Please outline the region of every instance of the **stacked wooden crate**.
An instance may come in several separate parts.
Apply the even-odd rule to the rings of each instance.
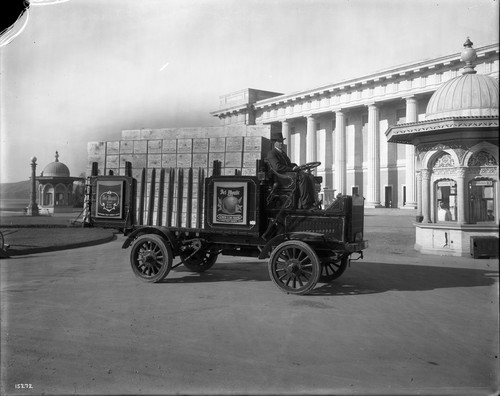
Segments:
[[[255,126],[242,125],[227,127],[172,128],[155,129],[127,130],[122,132],[122,140],[103,142],[88,142],[88,175],[94,162],[98,163],[99,174],[108,174],[125,175],[125,162],[132,163],[132,176],[138,180],[138,192],[144,191],[144,202],[150,201],[151,194],[155,194],[153,214],[156,223],[167,224],[168,217],[166,201],[168,192],[172,189],[174,200],[172,217],[175,219],[179,210],[183,211],[183,226],[192,227],[197,221],[197,217],[203,214],[193,213],[188,225],[185,217],[187,201],[184,194],[182,207],[177,201],[179,191],[187,192],[191,187],[193,200],[192,205],[196,207],[199,193],[199,178],[212,175],[214,161],[221,161],[221,175],[256,175],[256,161],[264,158],[271,147],[270,138],[270,125]],[[178,182],[182,178],[183,187],[179,190]],[[172,181],[171,173],[174,168],[176,173]],[[161,169],[165,169],[162,182],[160,183],[162,173]],[[146,205],[145,216],[150,216]],[[161,198],[165,201],[159,204]],[[159,206],[162,213],[158,213]]]

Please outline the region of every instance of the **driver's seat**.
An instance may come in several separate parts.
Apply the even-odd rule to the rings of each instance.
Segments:
[[[288,172],[280,173],[274,170],[269,164],[266,159],[264,162],[268,179],[271,181],[271,189],[267,198],[267,206],[273,209],[280,209],[282,208],[291,210],[302,209],[300,206],[300,192],[297,184],[298,182],[298,176],[297,172]],[[314,176],[316,201],[318,202],[318,194],[321,189],[322,177],[320,176]]]
[[[271,168],[271,166],[266,162],[267,174],[268,178],[271,183],[271,188],[267,198],[267,204],[269,208],[276,209],[298,209],[299,197],[299,189],[297,185],[297,172],[290,172],[280,173]]]

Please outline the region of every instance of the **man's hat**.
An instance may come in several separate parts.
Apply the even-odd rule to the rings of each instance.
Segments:
[[[285,139],[282,134],[281,130],[277,128],[273,128],[273,125],[271,128],[271,139],[272,141],[276,141],[283,142]]]

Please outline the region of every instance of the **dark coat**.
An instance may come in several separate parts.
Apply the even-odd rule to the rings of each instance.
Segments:
[[[298,166],[294,163],[292,163],[290,159],[285,152],[278,150],[274,147],[267,153],[267,161],[270,167],[276,172],[281,173],[292,171],[295,166]]]
[[[300,195],[299,198],[298,208],[307,209],[314,207],[316,200],[315,196],[314,177],[311,173],[303,172],[299,171],[297,176]],[[296,165],[298,164],[292,163],[290,159],[285,152],[278,150],[274,146],[268,153],[266,158],[269,165],[274,171],[280,173],[291,172]]]

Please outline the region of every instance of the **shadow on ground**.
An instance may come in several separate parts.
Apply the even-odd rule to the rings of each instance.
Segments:
[[[498,279],[498,270],[485,270],[416,265],[400,264],[389,264],[364,262],[357,263],[350,268],[338,279],[328,284],[318,283],[310,295],[356,295],[382,293],[390,291],[421,291],[448,288],[490,286]],[[174,284],[191,283],[249,281],[270,281],[266,263],[245,262],[236,264],[215,266],[204,273],[190,273],[182,267],[173,270],[177,278],[166,278],[162,283]]]
[[[498,278],[498,271],[458,268],[401,264],[390,264],[363,262],[350,269],[347,269],[346,274],[336,281],[326,284],[318,285],[310,294],[319,295],[356,295],[382,293],[390,291],[422,291],[448,288],[489,286],[495,283]]]

